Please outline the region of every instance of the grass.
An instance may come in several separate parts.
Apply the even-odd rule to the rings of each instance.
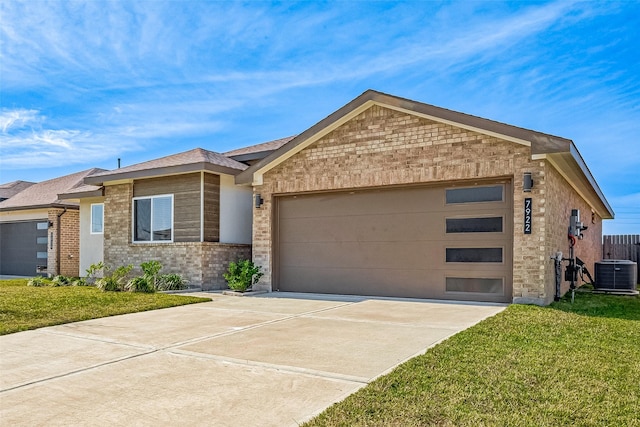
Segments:
[[[548,307],[512,305],[503,312],[443,342],[424,354],[409,361],[328,409],[304,426],[560,426],[640,426],[640,298],[577,293],[574,305],[567,298]]]
[[[27,287],[27,280],[0,280],[0,335],[42,327],[121,314],[137,312],[207,301],[207,298],[189,297],[158,293],[150,294],[122,292],[103,292],[94,287],[78,287],[74,286],[56,287]]]

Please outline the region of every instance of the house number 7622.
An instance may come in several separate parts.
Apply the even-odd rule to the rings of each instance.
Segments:
[[[532,230],[532,199],[530,198],[525,198],[524,207],[524,234],[531,234]]]

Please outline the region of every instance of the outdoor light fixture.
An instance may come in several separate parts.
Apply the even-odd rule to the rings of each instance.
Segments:
[[[530,172],[526,172],[524,173],[523,182],[523,191],[526,192],[531,192],[534,183],[532,177],[532,173]]]
[[[254,197],[254,204],[256,209],[260,208],[264,201],[261,196],[260,194],[255,194]]]

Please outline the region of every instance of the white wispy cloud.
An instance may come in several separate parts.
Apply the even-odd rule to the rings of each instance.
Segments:
[[[32,123],[39,122],[42,118],[37,110],[17,109],[10,110],[8,109],[3,109],[0,112],[0,127],[3,133],[7,133],[12,128],[20,128]]]

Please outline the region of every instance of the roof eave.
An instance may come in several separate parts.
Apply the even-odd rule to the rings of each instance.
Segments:
[[[205,162],[195,163],[180,165],[155,168],[136,171],[117,173],[119,172],[103,175],[86,177],[83,183],[93,185],[102,185],[107,182],[151,178],[189,173],[202,171],[206,171],[218,174],[235,175],[239,174],[241,171],[237,169]]]
[[[377,105],[419,116],[431,120],[451,125],[525,145],[530,146],[533,153],[543,153],[569,150],[572,142],[568,139],[533,131],[494,121],[394,96],[371,90],[368,90],[361,95],[311,127],[260,161],[236,176],[236,184],[243,185],[261,185],[263,174],[349,120],[372,106]]]
[[[96,190],[79,192],[73,193],[63,193],[57,195],[60,200],[73,200],[87,198],[100,197],[104,197],[104,187],[100,187],[102,188]]]
[[[570,149],[565,152],[555,152],[533,155],[532,159],[546,159],[563,177],[574,189],[591,207],[602,219],[613,219],[615,215],[613,210],[579,152],[572,142]]]
[[[73,204],[57,203],[53,203],[51,204],[46,204],[27,206],[0,207],[0,212],[4,212],[25,210],[27,210],[58,208],[75,209],[79,209],[79,206]]]

